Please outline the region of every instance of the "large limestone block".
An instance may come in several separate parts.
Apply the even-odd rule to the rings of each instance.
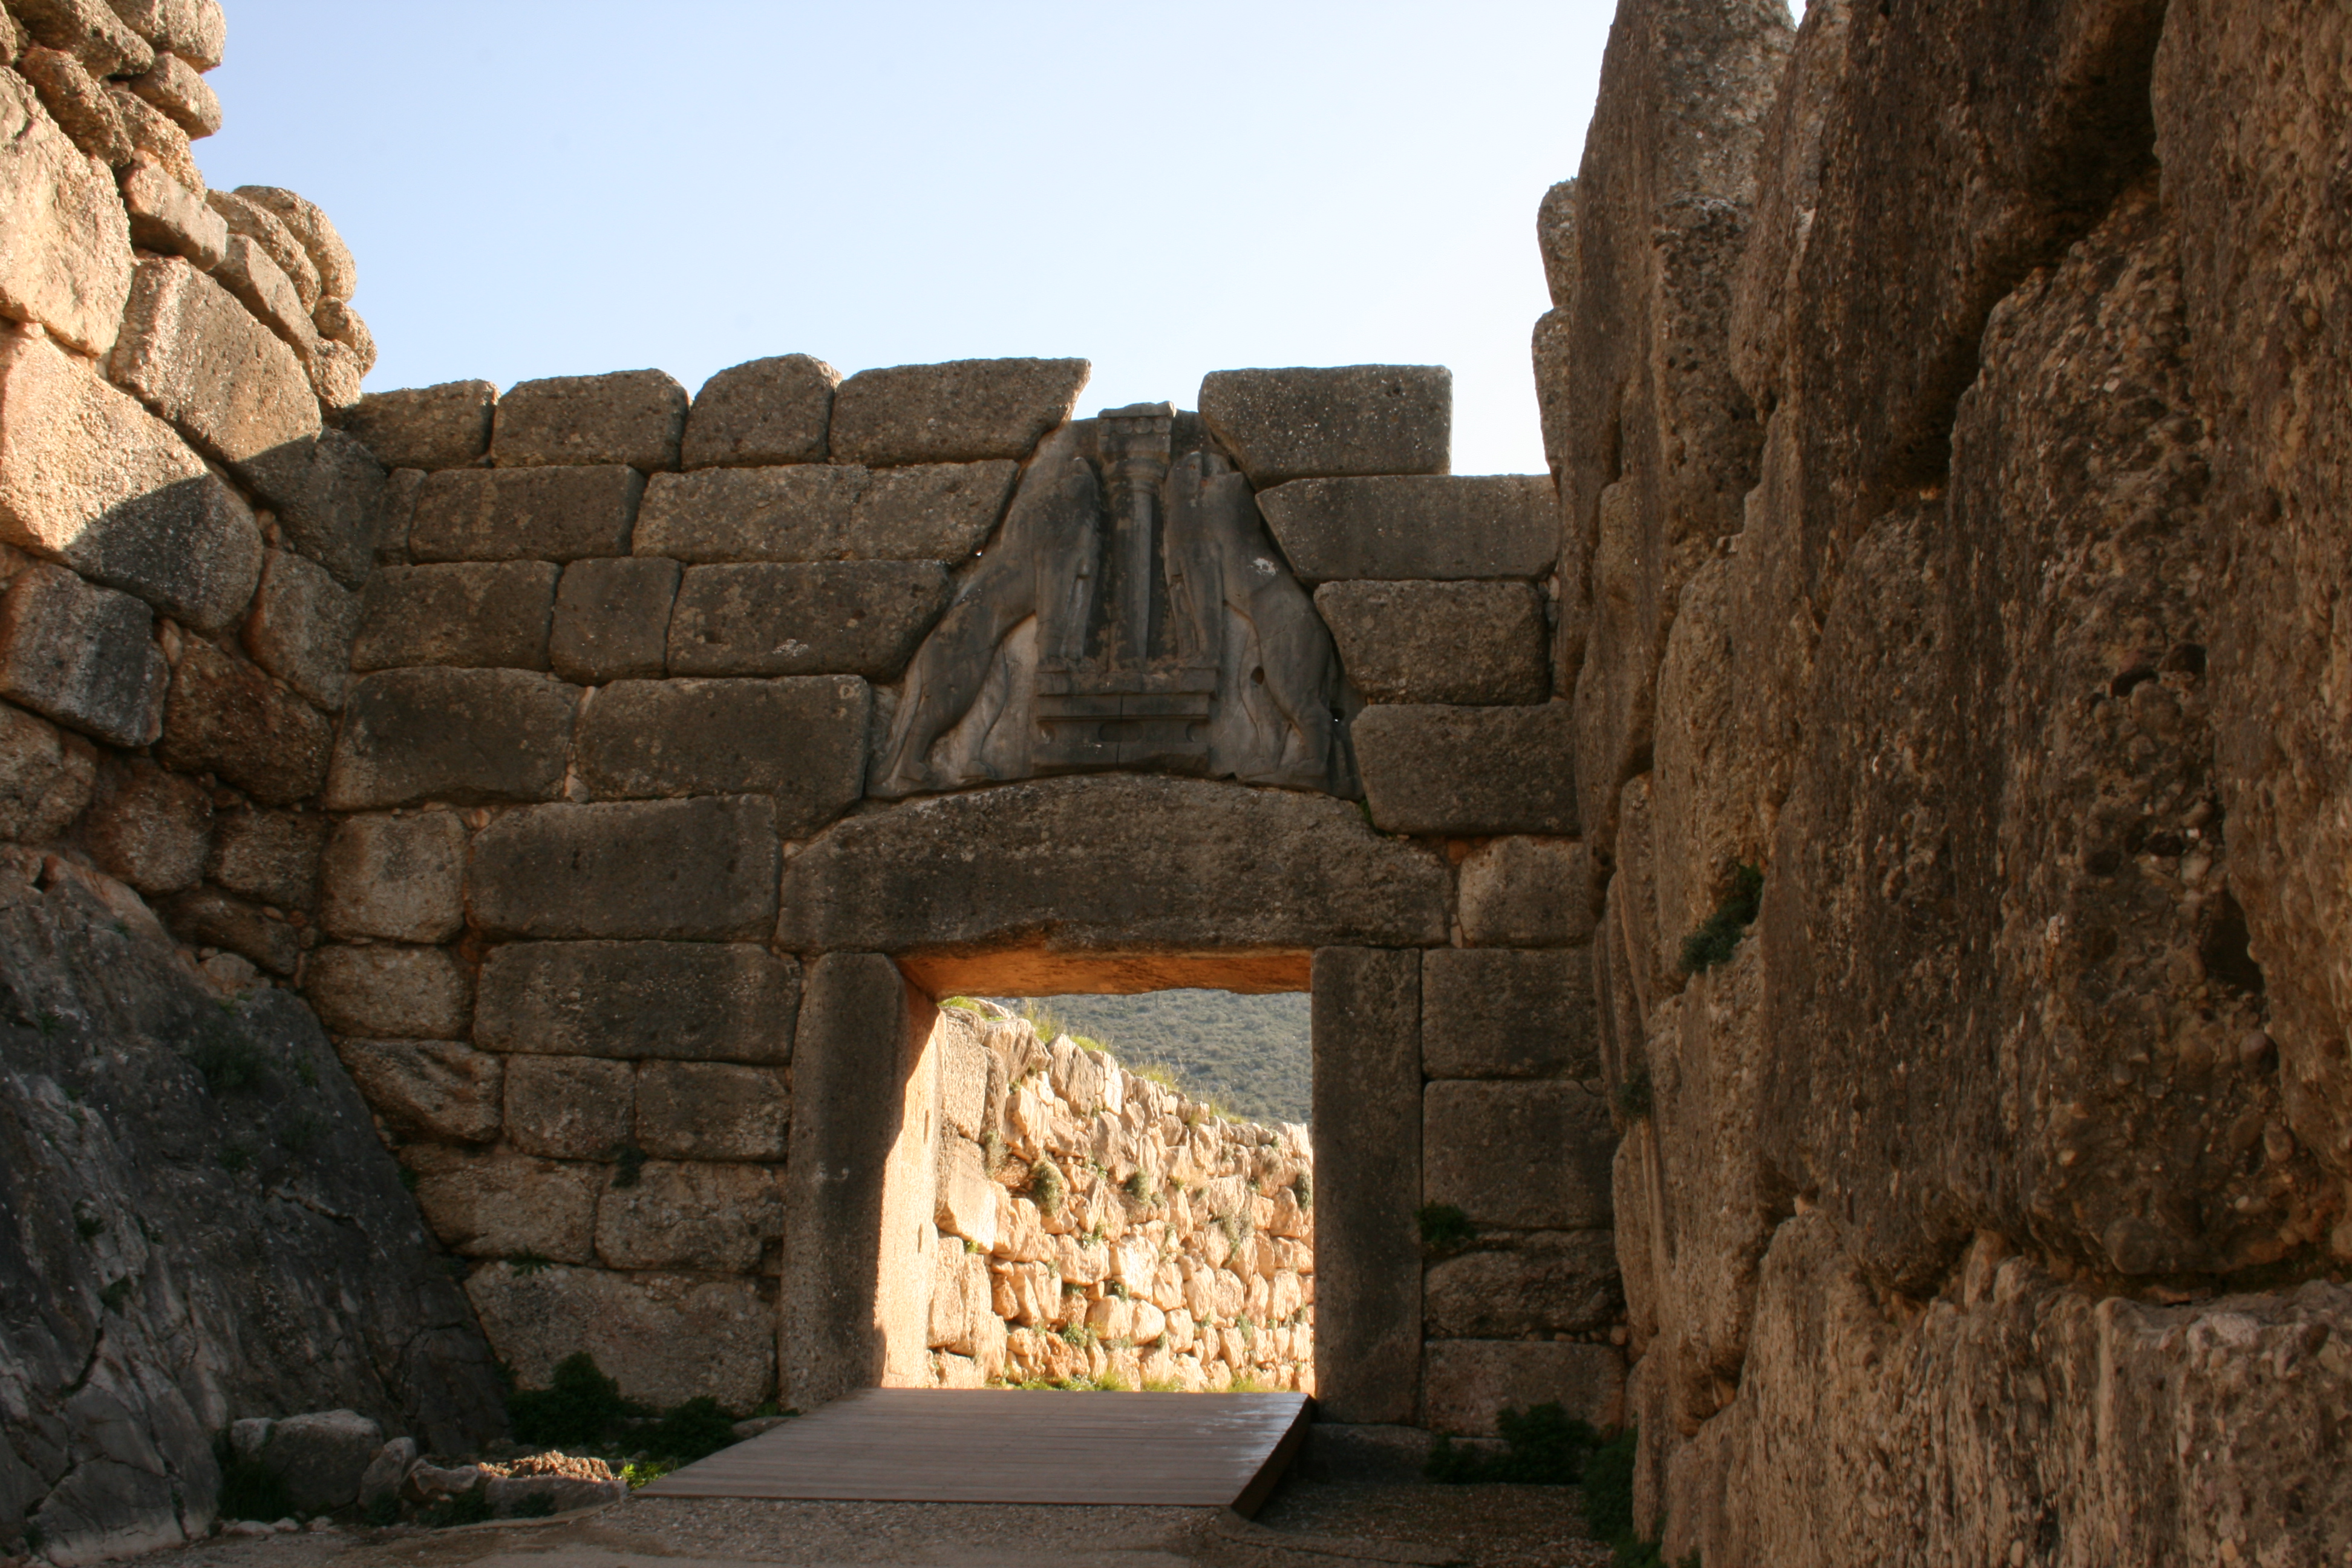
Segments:
[[[620,681],[601,689],[583,711],[578,729],[578,771],[593,795],[604,799],[754,793],[774,796],[777,830],[786,838],[803,837],[837,816],[862,795],[871,697],[866,682],[855,677],[827,676],[774,679],[696,679]]]
[[[1506,1405],[1524,1410],[1541,1404],[1558,1404],[1568,1416],[1606,1430],[1623,1424],[1625,1370],[1622,1353],[1607,1345],[1517,1341],[1433,1340],[1425,1352],[1425,1424],[1433,1430],[1455,1436],[1499,1436],[1498,1414]]]
[[[254,665],[220,651],[208,643],[190,642],[174,667],[157,757],[168,766],[185,772],[210,772],[265,805],[284,805],[319,793],[326,775],[332,731],[328,719]]]
[[[630,539],[646,481],[641,472],[623,465],[528,469],[451,469],[429,474],[418,492],[409,532],[410,553],[417,562],[529,560],[562,562],[630,553]]]
[[[498,1356],[525,1388],[545,1387],[557,1363],[584,1349],[618,1384],[624,1396],[662,1408],[707,1395],[730,1410],[752,1410],[775,1396],[777,1313],[754,1280],[660,1273],[624,1274],[597,1269],[556,1267],[525,1274],[494,1262],[477,1269],[465,1287]]]
[[[803,353],[755,360],[718,372],[697,393],[685,426],[680,462],[687,469],[823,462],[827,453],[827,431],[840,373],[825,363]]]
[[[320,282],[315,264],[289,228],[274,212],[232,192],[214,190],[205,193],[204,198],[229,233],[243,237],[260,246],[293,285],[307,309],[319,303]]]
[[[548,668],[550,635],[560,566],[541,560],[384,566],[369,582],[351,657],[353,672],[426,665],[543,670]]]
[[[666,672],[668,626],[682,570],[677,562],[650,556],[577,560],[566,564],[556,595],[549,643],[549,662],[558,675],[586,684],[661,676]]]
[[[338,1040],[337,1052],[373,1111],[404,1136],[441,1142],[488,1143],[497,1139],[502,1125],[504,1063],[500,1058],[457,1041],[352,1039]]]
[[[676,469],[689,403],[686,389],[664,372],[647,370],[593,375],[549,378],[516,384],[497,402],[490,459],[500,468],[625,464],[640,470]]]
[[[233,623],[251,598],[262,563],[262,540],[251,510],[167,426],[51,342],[19,330],[0,335],[0,541],[72,567],[89,578],[133,594],[199,631],[215,632]]]
[[[860,560],[960,561],[971,556],[1003,516],[1019,472],[1018,463],[999,461],[878,468],[836,464],[718,469],[656,478],[649,482],[635,537],[635,552],[695,563]]]
[[[766,675],[853,674],[883,680],[896,677],[949,601],[951,582],[945,565],[931,562],[870,561],[809,563],[744,563],[688,566],[669,624],[667,666],[676,675]]]
[[[1199,389],[1201,416],[1251,481],[1260,490],[1296,479],[1328,476],[1445,474],[1450,468],[1451,373],[1443,366],[1358,365],[1339,367],[1239,370],[1211,373]]]
[[[780,1173],[761,1165],[648,1161],[632,1185],[609,1185],[599,1200],[595,1231],[597,1255],[611,1268],[634,1269],[669,1268],[750,1274],[761,1267],[763,1252],[782,1243],[783,1215]]]
[[[992,1250],[998,1240],[996,1187],[990,1180],[983,1152],[978,1144],[958,1133],[940,1139],[935,1220],[943,1236],[943,1246],[954,1247],[958,1237],[985,1250]]]
[[[1528,1228],[1570,1229],[1605,1226],[1611,1222],[1612,1162],[1616,1138],[1603,1096],[1572,1082],[1441,1080],[1430,1083],[1423,1093],[1423,1189],[1425,1202],[1460,1208],[1474,1225]]]
[[[502,1150],[487,1151],[439,1144],[413,1143],[400,1151],[404,1164],[417,1175],[414,1189],[419,1208],[436,1237],[452,1250],[465,1256],[506,1259],[529,1255],[565,1264],[593,1261],[593,1239],[597,1193],[608,1176],[605,1166],[543,1160]]]
[[[1507,835],[1479,845],[1461,862],[1457,873],[1457,916],[1467,945],[1523,948],[1557,947],[1590,942],[1596,921],[1590,854],[1579,840]]]
[[[242,956],[275,976],[294,976],[304,955],[300,931],[282,919],[273,918],[268,910],[210,887],[201,887],[185,891],[166,902],[160,910],[173,933],[186,945],[216,947]]]
[[[379,1039],[458,1039],[469,1035],[474,990],[469,977],[448,951],[438,948],[376,946],[328,946],[311,952],[304,965],[302,990],[331,1034]]]
[[[352,644],[361,622],[362,598],[339,585],[324,567],[290,551],[268,551],[251,612],[240,634],[245,648],[263,668],[285,682],[315,706],[331,712],[341,709],[352,667]]]
[[[1547,703],[1520,707],[1480,708],[1404,704],[1375,706],[1360,714],[1351,729],[1372,822],[1385,831],[1464,837],[1517,833],[1562,835],[1576,833],[1579,820],[1572,760],[1575,725],[1570,703]]]
[[[168,50],[201,71],[210,71],[221,64],[226,22],[219,0],[108,0],[117,16],[157,50]]]
[[[39,563],[18,574],[0,598],[0,696],[101,741],[122,746],[150,745],[160,732],[170,671],[152,637],[153,616],[146,605],[130,595],[90,584],[62,567]]]
[[[1480,1237],[1470,1250],[1430,1263],[1423,1279],[1423,1315],[1426,1332],[1433,1339],[1521,1339],[1532,1335],[1591,1332],[1608,1329],[1623,1320],[1625,1307],[1613,1233],[1604,1230],[1496,1233]]]
[[[1316,1369],[1318,1397],[1332,1420],[1381,1423],[1412,1422],[1418,1412],[1422,1327],[1421,1249],[1413,1215],[1421,1205],[1422,1124],[1419,953],[1411,951],[1330,948],[1316,953],[1313,975],[1314,1122],[1318,1128],[1348,1130],[1344,1136],[1325,1138],[1317,1173],[1317,1223],[1324,1244],[1318,1279]],[[1204,1296],[1192,1310],[1205,1319],[1210,1303]]]
[[[279,909],[310,910],[315,901],[320,863],[331,821],[320,814],[247,809],[230,813],[215,819],[213,853],[205,873],[210,879],[235,893]]]
[[[322,431],[314,442],[298,444],[250,467],[250,481],[277,507],[281,534],[286,543],[323,565],[345,588],[362,587],[372,569],[383,516],[390,501],[388,476],[383,465],[363,446],[338,429]]]
[[[297,1415],[271,1421],[257,1459],[284,1483],[290,1506],[300,1515],[319,1514],[347,1507],[356,1500],[361,1478],[384,1437],[378,1422],[349,1408]]]
[[[637,1148],[652,1157],[684,1160],[782,1162],[786,1156],[792,1097],[787,1074],[779,1068],[710,1062],[646,1060],[637,1069],[635,1134]]]
[[[14,65],[37,90],[43,106],[77,148],[97,162],[112,168],[131,159],[136,148],[113,93],[74,55],[37,44],[24,47]]]
[[[313,203],[289,189],[254,185],[237,186],[236,194],[273,213],[294,234],[319,271],[322,299],[339,301],[351,300],[356,289],[356,266],[354,258],[326,214]]]
[[[84,353],[104,355],[113,346],[134,267],[127,216],[108,172],[81,152],[49,116],[24,79],[10,73],[0,76],[0,313],[16,320],[37,321],[60,341]]]
[[[1545,476],[1399,477],[1306,479],[1260,491],[1262,512],[1297,574],[1306,582],[1538,578],[1549,572],[1559,552],[1559,521],[1550,482]]]
[[[631,938],[709,939],[763,933],[775,914],[780,856],[774,804],[761,797],[744,796],[591,805],[559,804],[506,812],[475,838],[467,901],[476,926],[492,933],[544,938]]]
[[[634,1120],[635,1067],[626,1061],[601,1058],[522,1055],[508,1059],[503,1077],[505,1141],[524,1152],[548,1158],[609,1162],[630,1144]]]
[[[756,945],[646,942],[513,942],[494,948],[483,963],[476,1044],[499,1052],[777,1064],[791,1058],[800,984],[799,964]]]
[[[387,468],[456,469],[471,465],[488,453],[497,395],[493,383],[474,380],[369,394],[343,416],[341,428],[365,445]]]
[[[0,840],[39,845],[59,835],[87,806],[93,792],[98,753],[89,743],[14,707],[0,703]]]
[[[1599,1074],[1590,953],[1582,950],[1436,949],[1423,954],[1423,1062],[1425,1073],[1433,1079],[1591,1079]]]
[[[465,826],[455,813],[443,811],[394,816],[372,815],[348,816],[337,825],[321,860],[320,923],[329,934],[340,938],[430,944],[449,941],[464,929],[462,893],[467,839]]]
[[[1526,704],[1546,701],[1551,695],[1543,598],[1531,584],[1494,582],[1335,582],[1316,590],[1316,608],[1329,628],[1349,679],[1367,701],[1390,703]]]
[[[173,120],[194,140],[217,133],[223,121],[223,110],[218,98],[194,66],[169,52],[158,52],[152,68],[131,81],[131,89]]]
[[[322,429],[316,400],[297,354],[221,287],[180,258],[154,258],[140,263],[125,309],[122,331],[109,360],[110,374],[204,450],[247,479],[268,489],[273,455],[312,440]]]
[[[794,857],[786,869],[778,941],[793,951],[847,949],[888,952],[951,945],[1045,941],[1050,948],[1301,949],[1344,942],[1436,943],[1445,940],[1444,869],[1436,856],[1372,833],[1351,805],[1327,796],[1181,779],[1108,775],[1020,784],[912,803],[839,822]]]
[[[139,248],[183,257],[202,270],[211,272],[220,268],[240,237],[232,236],[226,223],[201,195],[182,183],[152,153],[135,153],[119,180],[133,242]]]
[[[1000,359],[963,361],[868,370],[848,378],[835,392],[830,425],[830,454],[835,461],[880,466],[1024,458],[1047,432],[1068,419],[1092,368],[1087,360]]]
[[[101,0],[25,0],[14,9],[26,33],[44,46],[78,56],[98,76],[139,75],[153,64],[152,47]]]
[[[195,779],[164,771],[151,763],[134,760],[125,768],[110,768],[100,782],[84,825],[83,835],[99,867],[150,897],[173,893],[195,884],[202,877],[210,847],[213,810],[209,792]]]
[[[290,347],[308,368],[319,353],[320,340],[309,310],[292,281],[261,246],[245,236],[228,237],[221,258],[206,270],[242,304]],[[199,209],[225,230],[226,226],[209,206]]]
[[[381,672],[362,679],[352,687],[327,784],[326,805],[333,810],[365,810],[413,805],[426,800],[454,802],[551,799],[561,792],[579,689],[535,673],[506,670],[466,670],[425,668]]]

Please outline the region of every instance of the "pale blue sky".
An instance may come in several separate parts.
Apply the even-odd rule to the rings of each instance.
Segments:
[[[227,60],[211,79],[227,108],[225,130],[196,151],[214,184],[283,184],[320,203],[358,254],[361,309],[383,347],[372,390],[477,375],[497,381],[658,365],[693,388],[716,369],[764,354],[805,351],[842,369],[995,354],[1085,355],[1097,366],[1082,409],[1163,397],[1191,406],[1204,371],[1248,365],[1442,362],[1454,370],[1456,472],[1542,469],[1528,338],[1547,301],[1532,226],[1538,198],[1578,163],[1612,5],[1607,0],[1200,1],[1169,5],[971,0],[230,0]]]

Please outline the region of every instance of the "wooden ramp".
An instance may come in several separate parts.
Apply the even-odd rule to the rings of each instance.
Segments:
[[[1253,1515],[1306,1437],[1310,1401],[1301,1394],[1196,1394],[873,1389],[858,1392],[651,1482],[638,1495],[807,1500],[1228,1507]]]

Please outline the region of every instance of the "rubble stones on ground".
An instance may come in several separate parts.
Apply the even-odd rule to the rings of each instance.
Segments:
[[[688,470],[718,467],[754,467],[822,463],[827,456],[827,433],[840,374],[824,362],[804,354],[790,354],[749,362],[715,373],[696,394],[684,430],[680,466]]]
[[[1357,365],[1346,367],[1234,370],[1212,373],[1201,383],[1200,416],[1260,490],[1297,479],[1328,476],[1444,474],[1450,467],[1452,374],[1441,366]]]
[[[1087,360],[998,359],[961,361],[869,370],[849,377],[835,393],[830,425],[830,457],[836,462],[885,466],[1024,458],[1050,429],[1068,419],[1092,368]]]
[[[272,1421],[255,1458],[285,1484],[290,1504],[298,1514],[311,1515],[348,1506],[357,1500],[360,1481],[383,1442],[383,1432],[376,1421],[350,1409],[290,1415]]]

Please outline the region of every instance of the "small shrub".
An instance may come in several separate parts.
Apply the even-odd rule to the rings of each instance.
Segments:
[[[221,1461],[222,1482],[217,1505],[219,1516],[231,1520],[273,1521],[292,1513],[291,1499],[283,1479],[259,1461],[228,1453],[224,1436]]]
[[[1311,1170],[1302,1169],[1294,1179],[1292,1189],[1296,1200],[1302,1212],[1311,1212],[1313,1205],[1313,1184]]]
[[[657,1422],[638,1436],[648,1452],[681,1462],[692,1462],[736,1443],[732,1428],[735,1418],[708,1396],[696,1396],[665,1413]]]
[[[1160,1196],[1159,1189],[1146,1171],[1138,1167],[1122,1184],[1127,1196],[1134,1203],[1147,1206],[1158,1203]]]
[[[1068,1032],[1060,1016],[1051,1008],[1034,1002],[1024,1002],[1019,1016],[1030,1024],[1040,1039],[1049,1043],[1055,1038]]]
[[[621,1397],[616,1381],[603,1374],[590,1352],[581,1352],[568,1357],[552,1371],[547,1390],[518,1390],[509,1395],[508,1404],[514,1436],[524,1443],[563,1447],[595,1446],[625,1418],[644,1414],[642,1408]]]
[[[1683,939],[1679,966],[1685,973],[1695,975],[1730,961],[1739,942],[1759,914],[1764,878],[1759,868],[1743,863],[1736,868],[1732,889],[1701,925]]]
[[[1478,1234],[1475,1226],[1459,1207],[1450,1205],[1433,1204],[1423,1205],[1415,1215],[1424,1250],[1435,1256],[1456,1250],[1471,1242]]]
[[[1064,1180],[1057,1166],[1050,1159],[1042,1159],[1032,1170],[1026,1194],[1036,1205],[1042,1215],[1052,1215],[1057,1212],[1066,1191]]]
[[[1633,1540],[1633,1481],[1638,1443],[1636,1428],[1630,1425],[1617,1434],[1595,1447],[1586,1461],[1581,1478],[1587,1527],[1595,1538],[1612,1542]]]
[[[325,1124],[315,1115],[306,1110],[298,1110],[286,1118],[279,1138],[283,1147],[290,1153],[300,1154],[317,1142],[325,1130]]]
[[[367,1505],[363,1516],[365,1523],[376,1528],[386,1528],[398,1524],[402,1517],[401,1502],[396,1492],[387,1492],[379,1496]]]
[[[316,1088],[320,1078],[315,1061],[306,1053],[297,1058],[295,1065],[296,1077],[304,1088]]]
[[[1114,1369],[1107,1369],[1100,1376],[1092,1380],[1093,1385],[1097,1391],[1112,1392],[1129,1392],[1129,1387],[1120,1373]]]
[[[1073,1042],[1082,1049],[1095,1054],[1107,1054],[1108,1047],[1100,1040],[1087,1036],[1073,1036]]]
[[[1142,1391],[1151,1393],[1175,1393],[1181,1390],[1181,1384],[1177,1379],[1171,1377],[1148,1378],[1143,1381]]]
[[[1105,1289],[1107,1294],[1120,1300],[1132,1300],[1131,1288],[1122,1279],[1112,1279],[1106,1282]]]
[[[984,1016],[984,1010],[977,1000],[969,996],[958,995],[944,999],[938,1005],[942,1008],[951,1008]]]
[[[642,1459],[625,1464],[620,1472],[620,1477],[633,1491],[652,1481],[670,1473],[677,1467],[674,1462],[659,1459]]]
[[[551,1266],[551,1260],[533,1251],[527,1251],[509,1257],[507,1261],[511,1270],[518,1276],[528,1277],[538,1274]]]
[[[1614,1096],[1616,1105],[1621,1113],[1633,1120],[1643,1120],[1652,1114],[1654,1103],[1651,1081],[1645,1064],[1634,1064],[1618,1085]]]
[[[36,1026],[44,1037],[54,1037],[61,1024],[59,1016],[56,1012],[45,1010],[38,1015]]]
[[[1235,1377],[1227,1392],[1251,1394],[1273,1392],[1272,1390],[1254,1374],[1244,1374]]]

